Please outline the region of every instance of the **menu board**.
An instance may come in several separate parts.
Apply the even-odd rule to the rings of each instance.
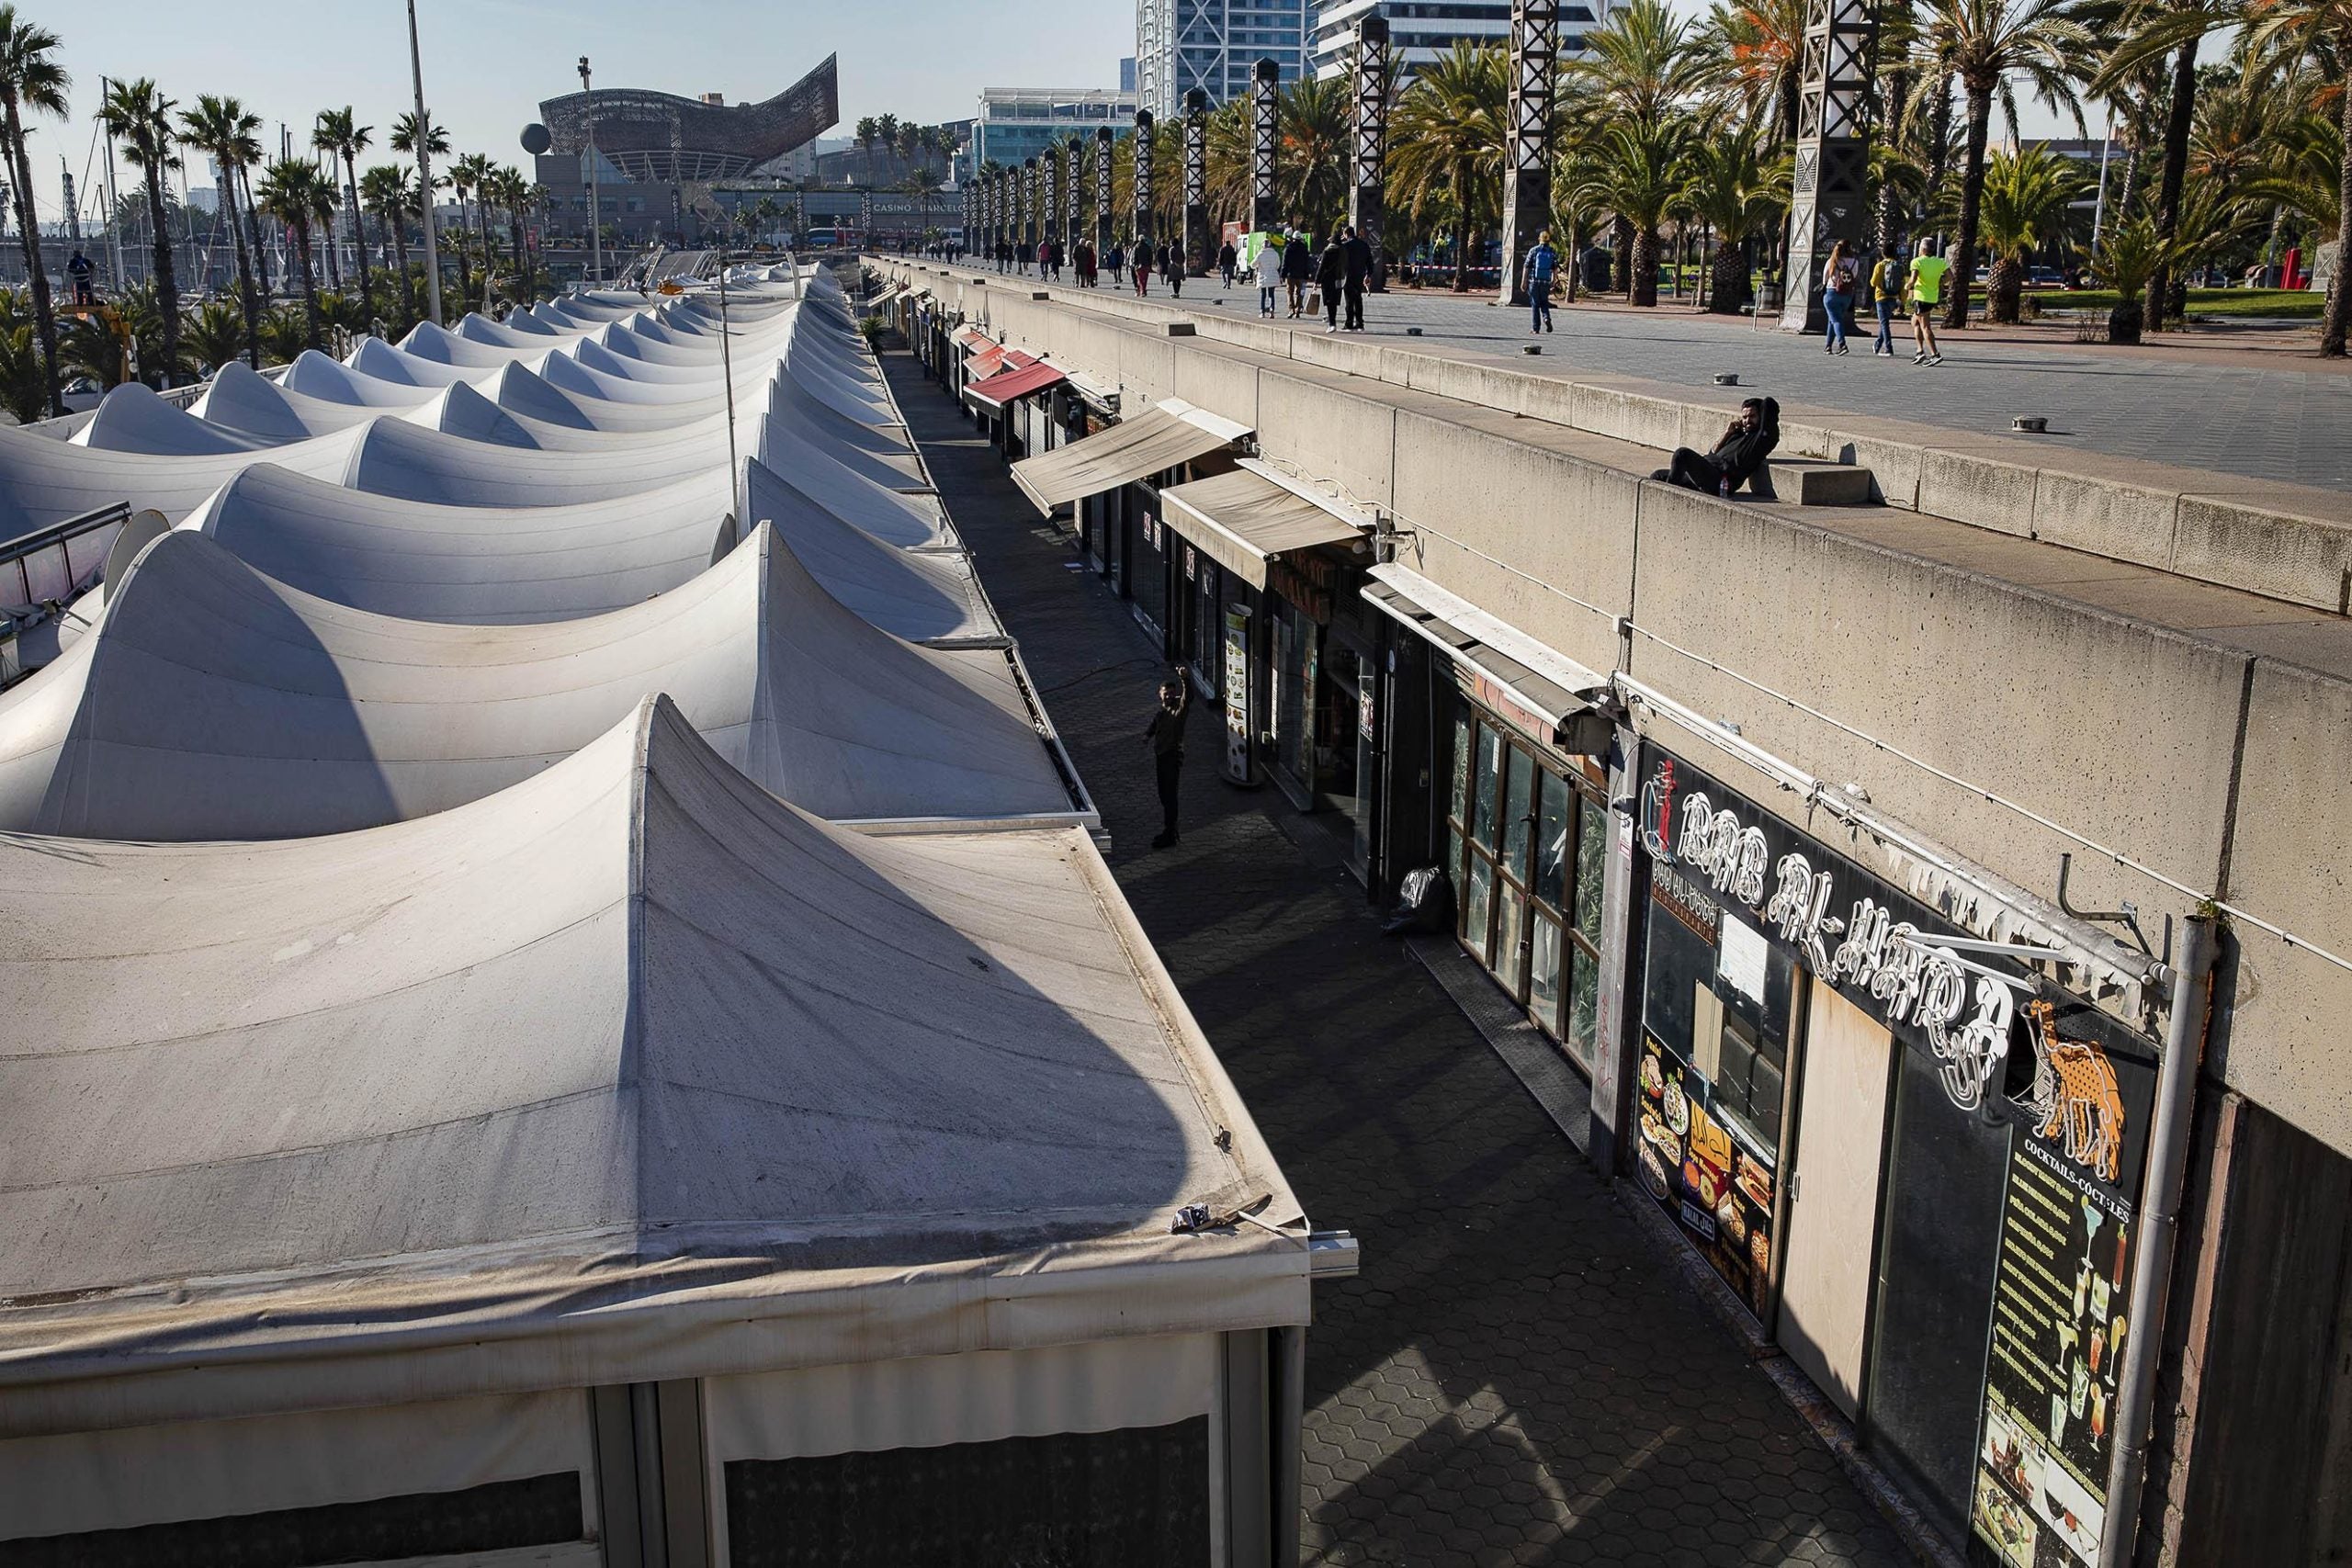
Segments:
[[[1760,1317],[1769,1306],[1774,1167],[1770,1154],[1758,1152],[1724,1120],[1709,1111],[1709,1084],[1693,1070],[1664,1052],[1655,1037],[1645,1037],[1641,1066],[1640,1141],[1638,1162],[1645,1189],[1672,1213],[1717,1269]]]
[[[1249,648],[1250,628],[1250,609],[1238,604],[1227,605],[1224,615],[1224,777],[1238,784],[1252,784],[1250,748]]]
[[[1972,1525],[1982,1556],[2018,1568],[2086,1568],[2098,1560],[2123,1354],[2134,1332],[2127,1303],[2135,1238],[2133,1194],[2144,1156],[2143,1125],[2153,1095],[2154,1065],[2128,1035],[2087,1010],[2042,1010],[2032,1021],[2037,1068],[2008,1108],[2026,1116],[2012,1143],[2004,1209]]]

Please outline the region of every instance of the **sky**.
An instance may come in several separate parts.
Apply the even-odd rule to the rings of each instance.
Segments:
[[[772,96],[831,52],[840,56],[842,136],[861,116],[888,112],[926,123],[969,117],[981,86],[1115,86],[1118,59],[1133,51],[1134,9],[1130,0],[678,0],[656,8],[636,0],[416,0],[426,97],[433,118],[449,128],[456,152],[480,152],[528,169],[518,138],[541,99],[577,90],[576,58],[589,55],[597,85],[644,87],[681,93],[723,92],[729,103]],[[370,161],[384,161],[386,129],[413,102],[404,0],[320,0],[301,6],[248,0],[115,0],[74,7],[51,0],[19,0],[20,13],[61,34],[60,58],[74,79],[70,121],[39,120],[30,142],[40,217],[62,218],[61,154],[78,184],[96,177],[91,121],[104,76],[154,79],[162,91],[186,105],[201,92],[236,96],[265,119],[265,150],[275,157],[281,120],[302,143],[319,109],[350,104],[377,134]]]
[[[477,151],[528,169],[517,138],[541,99],[576,90],[576,58],[590,55],[598,85],[724,93],[729,103],[772,96],[831,52],[840,56],[841,136],[863,116],[888,112],[925,123],[968,117],[982,86],[1113,87],[1120,57],[1134,51],[1134,4],[1124,0],[679,0],[658,11],[634,0],[416,0],[427,101],[460,154]],[[62,35],[61,59],[74,79],[71,120],[34,122],[30,147],[41,220],[62,218],[61,155],[85,193],[99,188],[91,118],[104,76],[154,79],[163,92],[186,105],[201,93],[234,95],[263,118],[266,152],[275,157],[281,122],[301,144],[319,109],[350,105],[377,135],[369,161],[385,161],[384,139],[393,118],[413,104],[404,0],[316,0],[303,6],[260,0],[111,0],[74,8],[51,0],[20,0],[21,11]],[[2038,107],[2025,112],[2027,135],[2071,134]],[[1678,0],[1677,10],[1703,11],[1705,0]]]

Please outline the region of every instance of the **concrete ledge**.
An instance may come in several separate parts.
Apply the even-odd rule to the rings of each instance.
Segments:
[[[1848,465],[1801,458],[1792,460],[1775,457],[1758,472],[1749,488],[1759,497],[1802,506],[1838,506],[1867,505],[1873,500],[1871,477],[1868,469]]]

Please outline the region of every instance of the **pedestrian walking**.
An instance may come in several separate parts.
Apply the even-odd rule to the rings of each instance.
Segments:
[[[1532,309],[1532,333],[1540,333],[1553,330],[1552,291],[1560,262],[1547,230],[1540,232],[1536,245],[1528,253],[1524,266],[1524,286]]]
[[[1288,288],[1289,319],[1301,319],[1304,308],[1306,286],[1313,276],[1316,262],[1309,237],[1293,227],[1283,231],[1283,276]]]
[[[1048,255],[1052,279],[1057,283],[1060,283],[1067,256],[1066,248],[1060,241],[1049,242]]]
[[[1133,251],[1131,265],[1137,298],[1148,297],[1149,277],[1155,264],[1155,248],[1149,242],[1139,239]]]
[[[1669,467],[1654,471],[1651,479],[1727,497],[1741,489],[1762,465],[1779,440],[1777,400],[1767,398],[1747,398],[1713,449],[1703,456],[1688,447],[1678,447],[1671,453]]]
[[[1951,264],[1938,254],[1938,242],[1930,237],[1921,243],[1919,253],[1911,262],[1906,284],[1911,302],[1916,349],[1914,365],[1939,366],[1943,361],[1930,318],[1939,302],[1943,281]]]
[[[1073,265],[1078,285],[1084,289],[1097,287],[1097,271],[1098,258],[1091,242],[1080,239],[1073,253]]]
[[[1217,256],[1223,285],[1228,288],[1232,287],[1236,276],[1238,258],[1236,248],[1230,241],[1227,241],[1221,246]]]
[[[1351,225],[1343,227],[1343,284],[1345,305],[1345,331],[1364,332],[1363,303],[1374,260],[1370,245]]]
[[[1283,285],[1285,248],[1270,234],[1262,239],[1251,269],[1259,288],[1260,316],[1270,319],[1275,315],[1276,300]]]
[[[1181,297],[1182,286],[1188,267],[1181,248],[1171,243],[1162,247],[1160,257],[1160,270],[1167,283],[1171,298]]]
[[[1890,357],[1894,355],[1892,333],[1892,323],[1904,269],[1895,253],[1884,245],[1876,249],[1876,259],[1869,276],[1877,323],[1877,333],[1873,348],[1873,357],[1883,354]]]
[[[1822,297],[1825,319],[1825,353],[1847,354],[1848,322],[1845,313],[1853,282],[1854,267],[1848,253],[1847,242],[1841,238],[1835,242],[1824,265],[1822,287]]]
[[[1105,257],[1105,264],[1112,276],[1114,288],[1123,284],[1125,254],[1123,247],[1114,239]]]
[[[1342,288],[1347,269],[1347,259],[1343,242],[1340,231],[1335,231],[1317,261],[1315,278],[1327,318],[1327,333],[1336,333],[1340,329]]]
[[[1154,849],[1168,848],[1177,843],[1181,771],[1184,761],[1183,739],[1188,707],[1185,684],[1180,673],[1163,681],[1159,693],[1159,705],[1144,733],[1154,759],[1157,787],[1163,816],[1162,831],[1150,841]]]

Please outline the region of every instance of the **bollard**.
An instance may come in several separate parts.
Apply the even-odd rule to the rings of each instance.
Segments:
[[[1418,326],[1408,326],[1406,330],[1407,335],[1418,337],[1423,334],[1423,329]]]
[[[1532,355],[1541,355],[1542,351],[1542,345],[1533,344],[1521,345],[1522,354]]]
[[[1714,384],[1728,387],[1739,385],[1739,375],[1735,372],[1717,372],[1713,377]]]
[[[2047,419],[2043,416],[2016,416],[2011,423],[2012,432],[2040,434],[2047,432]]]

